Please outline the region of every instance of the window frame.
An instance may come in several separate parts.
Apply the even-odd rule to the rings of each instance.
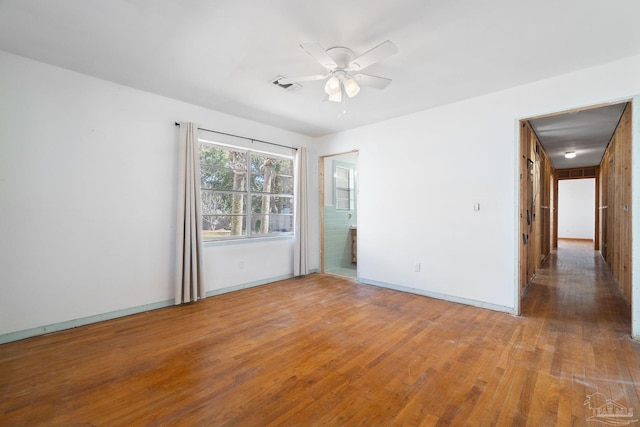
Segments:
[[[353,211],[355,206],[355,169],[353,165],[348,163],[333,161],[333,201],[335,210],[340,211]],[[347,187],[338,186],[338,169],[342,169],[348,171],[347,176]],[[348,207],[339,207],[338,204],[339,197],[338,196],[338,190],[345,191],[349,198],[339,198],[343,200],[348,200]]]
[[[199,138],[199,152],[202,145],[208,145],[218,149],[245,153],[245,178],[244,190],[236,190],[224,188],[210,189],[200,188],[201,199],[205,191],[213,195],[220,194],[232,195],[236,194],[244,196],[244,210],[242,214],[214,214],[206,215],[202,211],[200,221],[204,223],[204,216],[239,216],[243,218],[243,230],[244,234],[210,238],[205,238],[203,229],[203,244],[210,244],[255,241],[261,239],[289,239],[295,235],[295,193],[294,189],[296,168],[295,156],[223,143],[207,139]],[[253,154],[279,160],[286,160],[291,162],[291,175],[285,174],[275,174],[273,178],[280,177],[290,178],[291,193],[276,193],[252,190],[252,178],[255,174],[251,167]],[[271,231],[267,233],[256,232],[253,226],[254,220],[266,215],[277,215],[281,217],[290,217],[290,231]],[[252,204],[253,198],[259,198],[264,196],[277,197],[290,200],[288,212],[271,213],[255,212]],[[202,174],[202,164],[199,168]]]

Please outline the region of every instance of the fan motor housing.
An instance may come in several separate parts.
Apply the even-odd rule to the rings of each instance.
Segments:
[[[333,47],[326,50],[327,54],[333,59],[338,66],[338,69],[345,69],[351,61],[355,56],[354,52],[350,48],[343,47],[337,46],[339,47]]]

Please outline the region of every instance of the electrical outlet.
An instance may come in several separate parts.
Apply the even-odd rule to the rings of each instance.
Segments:
[[[420,263],[416,263],[414,269],[415,272],[420,272],[421,270],[421,265]]]
[[[244,261],[239,261],[238,266],[240,270],[244,269]]]

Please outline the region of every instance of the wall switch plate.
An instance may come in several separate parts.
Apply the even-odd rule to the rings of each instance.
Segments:
[[[474,205],[474,211],[480,211],[480,204],[479,202],[475,202]]]

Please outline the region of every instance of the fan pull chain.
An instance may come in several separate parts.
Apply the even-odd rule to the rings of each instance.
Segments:
[[[346,115],[347,111],[346,107],[347,97],[343,85],[341,85],[342,97],[342,103],[341,101],[342,106],[342,110],[343,111],[339,112],[338,117],[339,119]]]

